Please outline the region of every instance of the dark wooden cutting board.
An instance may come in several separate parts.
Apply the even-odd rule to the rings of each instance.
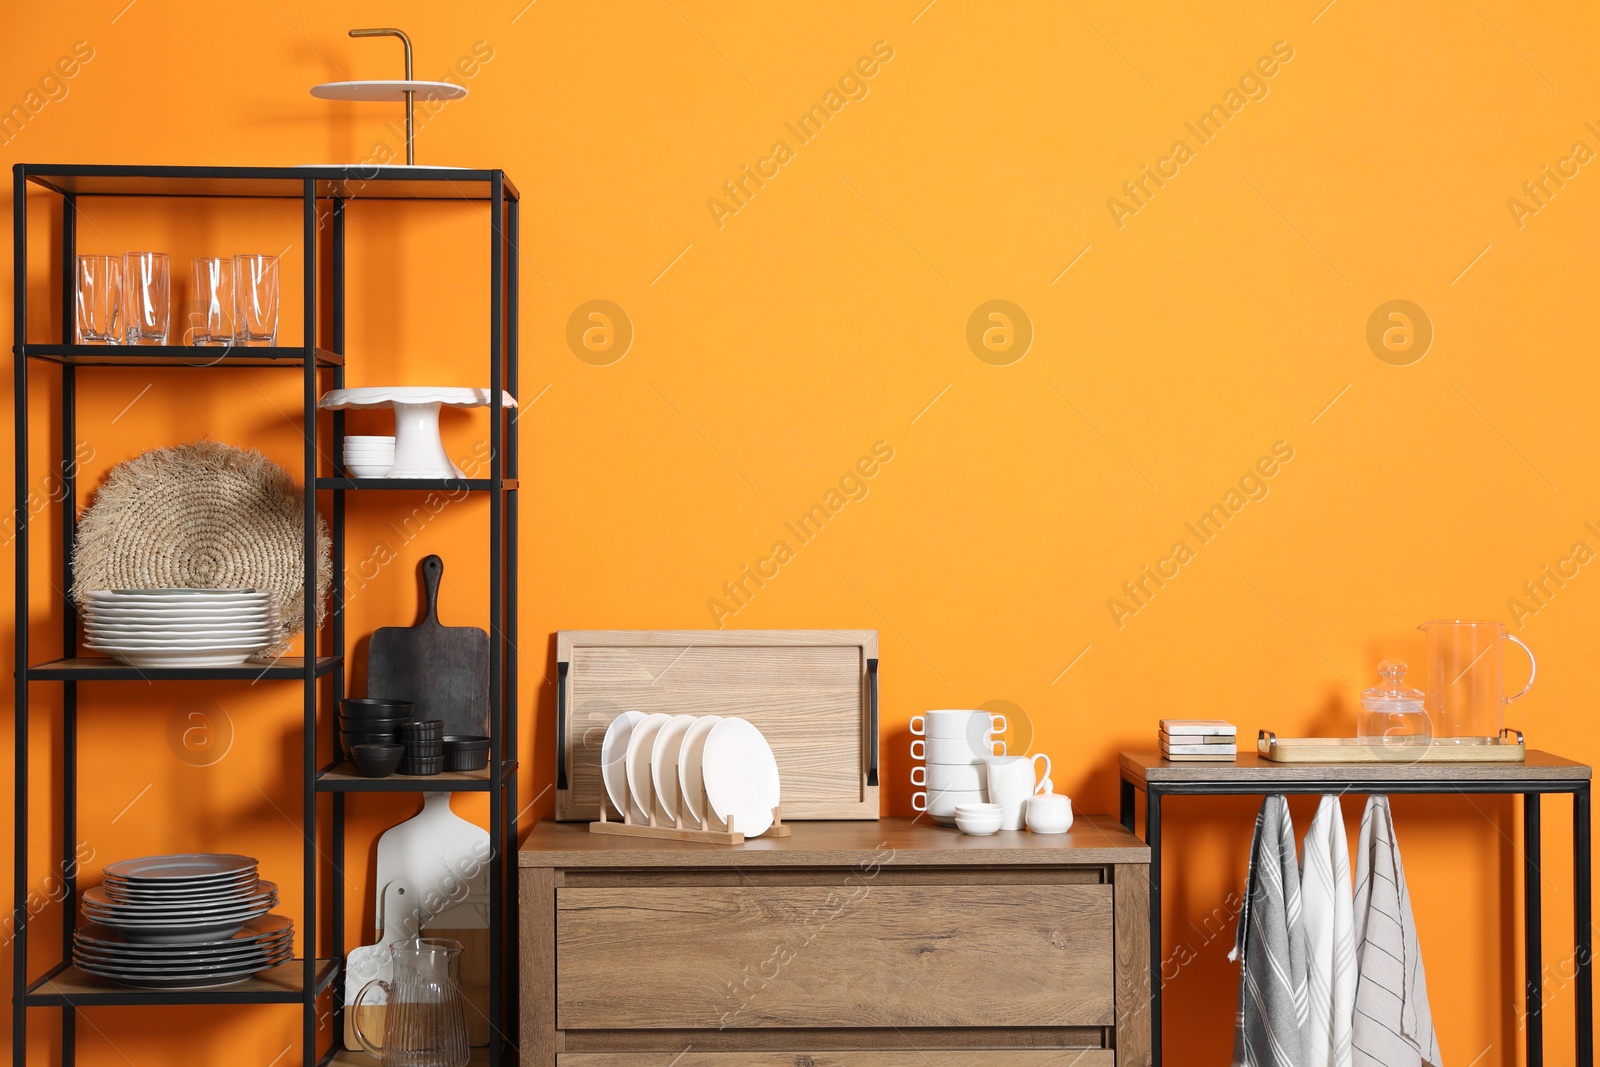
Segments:
[[[489,638],[486,631],[477,627],[442,626],[437,615],[437,598],[444,565],[438,555],[428,555],[420,564],[425,594],[424,615],[417,625],[382,627],[373,632],[368,651],[368,697],[410,700],[415,704],[416,721],[443,720],[445,735],[488,735],[489,718]]]

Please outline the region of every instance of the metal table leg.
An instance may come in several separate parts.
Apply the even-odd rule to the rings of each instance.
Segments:
[[[1128,779],[1123,779],[1120,784],[1120,810],[1119,814],[1121,825],[1130,833],[1134,832],[1135,809],[1136,803],[1136,789],[1134,783]]]
[[[1145,829],[1145,838],[1151,852],[1149,870],[1150,936],[1151,967],[1150,980],[1150,1012],[1152,1067],[1162,1067],[1162,958],[1163,950],[1161,884],[1160,789],[1147,786],[1147,803]]]
[[[1526,1010],[1525,1022],[1526,1062],[1529,1067],[1539,1067],[1543,1064],[1542,971],[1542,914],[1540,793],[1525,793],[1523,799],[1524,845],[1523,849],[1524,869],[1525,1004]]]
[[[1574,816],[1575,913],[1576,1015],[1576,1062],[1579,1067],[1593,1067],[1594,1057],[1593,1009],[1591,865],[1590,814],[1590,787],[1586,781],[1573,794]]]

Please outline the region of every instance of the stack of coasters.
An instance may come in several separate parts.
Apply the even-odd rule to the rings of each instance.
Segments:
[[[1165,719],[1160,721],[1160,744],[1163,757],[1172,762],[1196,761],[1205,762],[1233,761],[1237,755],[1236,726],[1220,720],[1193,720]]]

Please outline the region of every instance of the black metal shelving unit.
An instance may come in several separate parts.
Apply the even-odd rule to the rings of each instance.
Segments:
[[[473,1063],[497,1066],[514,1058],[515,962],[504,949],[516,943],[514,867],[517,800],[517,428],[502,403],[501,390],[518,391],[518,192],[503,171],[362,166],[294,168],[64,165],[17,164],[14,168],[14,426],[16,513],[15,835],[14,890],[18,904],[12,979],[13,1064],[24,1067],[31,1009],[59,1009],[61,1063],[75,1063],[76,1009],[100,1005],[300,1004],[303,1013],[302,1064],[372,1063],[370,1056],[343,1051],[343,957],[350,946],[344,919],[345,800],[350,792],[484,792],[491,796],[490,1046],[473,1050]],[[61,458],[75,455],[79,367],[299,368],[303,383],[306,559],[313,559],[319,494],[330,502],[333,560],[331,611],[321,631],[316,628],[315,574],[306,574],[305,655],[266,666],[142,669],[78,653],[78,616],[69,598],[62,601],[61,658],[35,663],[30,654],[28,381],[31,362],[59,367]],[[303,710],[303,910],[299,926],[301,956],[239,984],[210,990],[166,991],[125,988],[80,972],[70,964],[78,879],[66,858],[75,855],[79,805],[77,699],[79,683],[131,681],[300,681]],[[342,468],[343,413],[332,413],[332,476],[320,474],[318,400],[323,390],[345,385],[345,225],[347,211],[362,201],[471,201],[489,205],[491,274],[489,310],[490,463],[487,479],[349,479]],[[345,691],[344,536],[348,492],[465,490],[488,495],[491,743],[488,770],[423,778],[366,779],[353,774],[339,752],[334,703]],[[302,346],[236,347],[72,345],[77,212],[80,197],[151,197],[300,200],[302,207],[304,317]],[[29,975],[26,908],[29,891],[31,685],[60,683],[62,753],[59,834],[66,901],[59,961],[38,976]],[[27,316],[28,208],[30,186],[60,199],[59,321],[48,329],[56,341],[31,343]],[[70,589],[77,471],[62,463],[61,590]],[[317,1000],[326,993],[332,998],[332,1046],[317,1048]],[[318,940],[319,862],[328,866],[329,922]],[[319,695],[332,745],[332,763],[318,766]],[[317,830],[320,800],[331,809],[331,838],[323,861]]]

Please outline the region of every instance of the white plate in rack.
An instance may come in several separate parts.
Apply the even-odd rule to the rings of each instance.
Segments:
[[[636,724],[645,718],[645,713],[633,710],[621,712],[608,725],[601,747],[601,774],[605,790],[611,801],[613,809],[621,816],[624,812],[622,797],[626,783],[626,759],[629,739]],[[637,805],[633,805],[632,816],[636,822],[643,810]]]
[[[652,748],[650,763],[652,785],[658,808],[668,822],[675,823],[679,816],[681,793],[678,778],[678,759],[684,737],[696,718],[689,715],[674,715],[657,731]]]
[[[635,819],[649,824],[649,812],[655,808],[654,794],[651,776],[651,759],[655,737],[660,728],[670,720],[671,716],[660,713],[651,713],[634,725],[629,739],[625,762],[627,781],[631,798],[639,810],[634,813]]]
[[[702,761],[706,738],[722,717],[714,715],[698,716],[686,733],[680,748],[678,771],[679,786],[687,822],[697,829],[722,829],[715,825],[716,815],[707,811],[703,784]]]
[[[707,735],[702,761],[705,792],[711,809],[726,823],[732,822],[732,830],[754,838],[770,828],[773,822],[773,809],[779,805],[780,788],[778,767],[770,746],[760,731],[746,720],[736,717],[724,717]]]

